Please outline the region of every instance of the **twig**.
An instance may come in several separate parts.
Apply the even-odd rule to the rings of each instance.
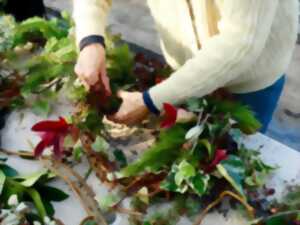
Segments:
[[[97,203],[94,199],[95,195],[92,189],[89,187],[81,176],[71,168],[64,164],[58,161],[41,159],[45,166],[54,173],[65,181],[71,188],[75,194],[79,199],[81,203],[88,215],[94,219],[97,224],[108,225],[103,215],[102,215]]]
[[[143,214],[139,212],[129,209],[120,207],[121,206],[116,206],[112,208],[114,209],[118,212],[122,214],[125,214],[138,217],[143,217]]]
[[[9,156],[13,156],[24,157],[33,158],[34,156],[32,152],[26,151],[21,151],[15,152],[17,151],[12,151],[4,149],[1,148],[0,151],[2,153]]]
[[[243,198],[236,194],[230,191],[223,191],[218,198],[204,209],[199,216],[198,216],[193,224],[194,225],[201,225],[205,217],[210,210],[215,207],[220,203],[221,203],[224,198],[224,197],[229,196],[235,199],[244,205],[247,210],[248,213],[251,218],[254,218],[254,208],[249,205]]]

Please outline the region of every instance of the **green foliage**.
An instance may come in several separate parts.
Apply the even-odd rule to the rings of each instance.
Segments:
[[[11,16],[0,16],[0,55],[9,50],[13,47],[14,42],[13,41],[14,37],[14,33],[15,27],[16,26],[14,18]]]
[[[233,120],[234,119],[238,123],[237,127],[245,133],[248,134],[252,134],[256,132],[260,129],[261,125],[258,121],[254,116],[253,112],[246,106],[244,106],[236,102],[234,102],[226,100],[219,100],[211,98],[209,98],[208,101],[209,104],[216,114],[229,114]]]
[[[185,129],[181,125],[177,125],[167,130],[162,130],[160,134],[157,142],[148,150],[142,155],[140,157],[137,161],[129,165],[120,172],[126,177],[134,176],[140,173],[144,173],[146,171],[150,171],[154,172],[159,170],[173,162],[180,153],[181,146],[184,142],[185,136]]]
[[[207,191],[209,176],[197,171],[195,167],[184,160],[178,165],[174,164],[171,171],[168,176],[161,184],[161,188],[172,192],[178,192],[182,194],[183,194],[190,190],[196,194],[200,196],[201,196]]]
[[[25,44],[28,41],[35,41],[35,39],[39,39],[42,38],[45,40],[49,39],[53,37],[57,38],[59,39],[67,36],[68,34],[69,27],[64,26],[66,25],[67,21],[61,21],[60,19],[56,19],[56,18],[50,20],[46,20],[42,18],[37,17],[33,17],[33,18],[28,19],[21,23],[16,27],[16,30],[14,36],[14,46]]]
[[[34,102],[34,104],[32,106],[32,110],[35,114],[40,115],[46,116],[47,117],[50,112],[51,109],[50,106],[49,102],[45,100],[41,100]]]
[[[9,208],[9,206],[7,203],[9,198],[13,195],[17,195],[18,199],[22,201],[33,203],[38,213],[40,221],[46,216],[53,216],[53,207],[51,203],[53,201],[62,201],[66,199],[68,195],[61,191],[55,188],[46,186],[46,184],[53,178],[53,174],[49,173],[46,171],[41,171],[34,174],[23,176],[18,175],[17,171],[12,168],[4,163],[0,163],[0,201],[4,207]]]
[[[245,165],[245,170],[246,177],[245,182],[248,186],[256,188],[261,187],[265,184],[265,182],[268,177],[276,168],[266,164],[262,161],[260,157],[260,153],[257,151],[245,149],[246,148],[242,145],[239,154],[240,156]]]

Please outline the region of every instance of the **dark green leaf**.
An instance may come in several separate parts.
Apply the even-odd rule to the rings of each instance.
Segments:
[[[173,172],[169,174],[164,181],[162,181],[160,185],[161,189],[173,192],[177,192],[176,191],[178,187],[175,182],[175,172],[174,174]]]
[[[51,202],[51,201],[60,202],[65,200],[70,196],[64,192],[63,191],[58,189],[54,187],[48,186],[40,186],[38,189],[38,190],[41,195],[43,199],[43,200]]]
[[[5,176],[9,177],[13,177],[18,175],[18,172],[13,168],[5,164],[0,164],[0,170],[2,170],[2,171],[5,175]]]
[[[197,195],[201,196],[206,193],[207,190],[209,177],[200,173],[197,173],[195,177],[190,178],[189,183],[189,185]]]
[[[123,151],[121,150],[116,150],[112,153],[114,153],[115,158],[118,162],[119,163],[121,168],[127,166],[127,159]]]
[[[45,199],[42,199],[48,218],[49,216],[50,218],[54,216],[55,212],[55,210],[53,206],[49,201],[45,201]]]

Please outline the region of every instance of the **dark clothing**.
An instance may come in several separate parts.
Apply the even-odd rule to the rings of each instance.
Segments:
[[[7,13],[14,15],[17,21],[21,21],[34,16],[38,16],[42,17],[45,13],[45,7],[43,3],[43,0],[8,0],[6,6],[5,4],[4,11]]]
[[[254,92],[242,94],[235,94],[234,96],[242,103],[249,106],[253,110],[256,115],[257,118],[262,124],[261,132],[264,133],[267,131],[268,126],[272,119],[273,114],[277,106],[284,87],[285,81],[285,75],[284,75],[272,85],[264,89]]]

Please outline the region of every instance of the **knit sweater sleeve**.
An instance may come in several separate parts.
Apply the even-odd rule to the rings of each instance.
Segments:
[[[211,38],[195,56],[189,60],[177,71],[168,79],[150,89],[149,92],[153,102],[158,109],[162,108],[163,103],[167,103],[178,104],[191,97],[201,97],[223,86],[227,83],[235,79],[242,73],[251,67],[261,53],[269,35],[278,4],[278,0],[225,0],[226,9],[222,14],[222,20],[219,29],[219,34]]]
[[[82,39],[88,36],[93,35],[97,35],[104,36],[107,17],[110,8],[113,0],[73,0],[73,17],[75,21],[76,29],[76,38],[78,45]]]

